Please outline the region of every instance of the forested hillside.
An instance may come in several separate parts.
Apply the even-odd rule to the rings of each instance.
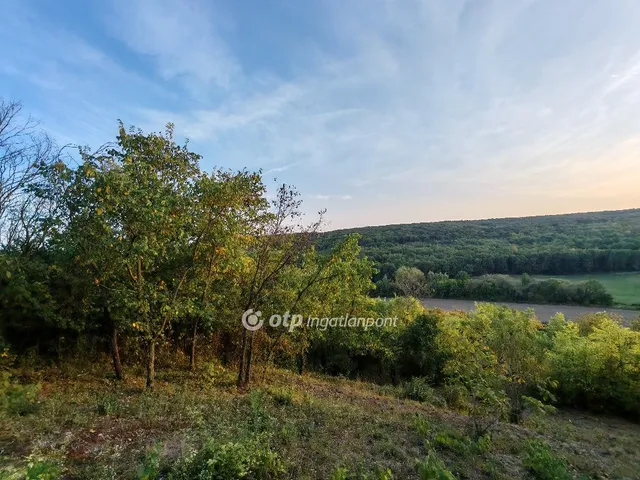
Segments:
[[[377,262],[380,270],[379,277],[390,276],[401,266],[415,266],[426,274],[430,271],[455,275],[463,271],[472,275],[493,274],[546,274],[557,275],[599,272],[640,271],[640,209],[618,211],[471,221],[453,221],[369,227],[335,231],[324,233],[319,241],[320,250],[326,250],[347,235],[358,232],[362,235],[360,242],[366,255]]]

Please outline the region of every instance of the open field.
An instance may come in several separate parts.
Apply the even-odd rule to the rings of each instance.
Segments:
[[[605,311],[622,316],[627,323],[640,315],[640,311],[612,308],[563,305],[544,305],[512,303],[495,302],[501,305],[505,305],[518,310],[534,309],[538,318],[543,322],[547,322],[549,318],[557,313],[564,313],[566,320],[571,320],[581,315]],[[434,299],[431,298],[422,300],[423,306],[431,308],[438,308],[444,310],[457,310],[470,311],[474,309],[476,302],[469,300],[441,299]],[[482,303],[494,303],[492,302],[479,302]]]
[[[630,272],[628,273],[607,273],[559,276],[535,275],[532,278],[541,279],[556,278],[576,282],[590,280],[595,280],[604,285],[608,292],[612,294],[616,303],[622,305],[640,305],[640,272]]]
[[[427,455],[440,460],[457,478],[486,479],[543,478],[532,474],[525,465],[531,440],[544,443],[557,461],[566,462],[574,478],[640,478],[640,426],[623,420],[566,411],[518,425],[498,423],[490,436],[479,442],[470,438],[471,418],[443,407],[437,393],[431,401],[420,402],[404,399],[399,388],[318,376],[300,376],[280,370],[267,371],[267,381],[257,385],[249,392],[239,392],[232,386],[234,373],[219,366],[205,365],[192,374],[179,369],[161,371],[155,392],[143,392],[144,378],[133,374],[124,382],[116,382],[103,372],[110,370],[107,364],[87,367],[73,366],[26,372],[22,380],[40,383],[36,406],[21,415],[0,416],[0,478],[24,478],[28,462],[33,471],[58,472],[53,476],[28,476],[39,478],[106,479],[195,478],[166,472],[175,464],[208,444],[218,454],[209,461],[229,466],[251,454],[253,448],[269,452],[269,466],[279,473],[264,478],[293,479],[393,479],[450,478],[417,473]],[[254,478],[221,473],[201,478]],[[181,378],[180,386],[172,381]]]

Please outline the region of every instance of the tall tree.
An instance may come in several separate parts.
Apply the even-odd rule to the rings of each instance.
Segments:
[[[241,311],[246,311],[250,309],[259,310],[264,303],[268,292],[276,287],[286,273],[288,267],[299,261],[303,255],[311,249],[316,234],[322,223],[322,217],[324,212],[320,212],[318,220],[306,226],[301,221],[302,214],[300,210],[301,201],[297,192],[287,185],[282,185],[278,190],[276,198],[271,202],[271,210],[261,212],[256,218],[254,230],[248,239],[248,260],[244,273],[240,278],[240,299]],[[250,382],[255,332],[244,329],[242,333],[242,343],[237,382],[238,387],[245,387]]]
[[[196,185],[201,176],[198,165],[199,156],[173,141],[173,125],[168,125],[165,134],[146,134],[134,129],[127,131],[121,123],[117,143],[93,153],[81,149],[81,165],[71,172],[61,168],[61,174],[68,184],[60,190],[66,211],[59,226],[65,249],[73,253],[76,260],[93,278],[105,322],[111,323],[114,366],[117,376],[122,376],[117,348],[118,325],[111,314],[113,302],[117,299],[121,326],[130,325],[146,351],[147,388],[153,388],[155,373],[156,344],[164,334],[169,323],[180,311],[181,292],[194,270],[193,263],[184,260],[195,256],[194,247],[198,242],[195,226]]]

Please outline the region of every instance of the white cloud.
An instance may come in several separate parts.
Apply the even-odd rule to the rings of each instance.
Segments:
[[[241,68],[220,36],[218,30],[221,25],[213,23],[213,19],[220,18],[221,14],[220,10],[213,10],[211,2],[187,0],[116,0],[108,24],[113,33],[137,53],[151,56],[155,61],[161,75],[166,79],[176,78],[185,81],[192,87],[199,90],[204,86],[215,85],[226,88],[241,74]]]
[[[13,54],[1,67],[9,75],[21,75],[45,89],[62,89],[72,98],[81,118],[73,121],[73,128],[97,134],[123,110],[126,120],[155,131],[170,120],[205,158],[205,163],[262,169],[298,186],[314,209],[325,201],[346,200],[334,214],[336,227],[356,222],[383,223],[399,218],[415,221],[460,216],[500,216],[521,208],[523,213],[570,208],[594,208],[587,191],[600,198],[604,209],[640,203],[640,194],[628,179],[639,177],[640,165],[635,155],[640,106],[640,38],[637,33],[640,3],[515,0],[511,2],[354,0],[323,2],[313,38],[301,62],[288,51],[276,51],[264,62],[272,68],[255,69],[233,41],[252,33],[229,11],[204,0],[115,0],[106,21],[110,32],[135,54],[136,61],[152,64],[157,78],[127,68],[82,39],[41,28],[33,38],[23,34],[24,49],[40,58],[36,69]],[[73,50],[75,59],[64,58],[67,47]],[[287,23],[266,28],[288,29]],[[321,187],[323,194],[308,194]]]

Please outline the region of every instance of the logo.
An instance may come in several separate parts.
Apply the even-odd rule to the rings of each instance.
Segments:
[[[245,328],[250,331],[256,331],[260,329],[263,325],[264,321],[261,317],[262,315],[261,311],[255,311],[255,313],[253,309],[248,309],[243,313],[242,318],[242,323]]]

